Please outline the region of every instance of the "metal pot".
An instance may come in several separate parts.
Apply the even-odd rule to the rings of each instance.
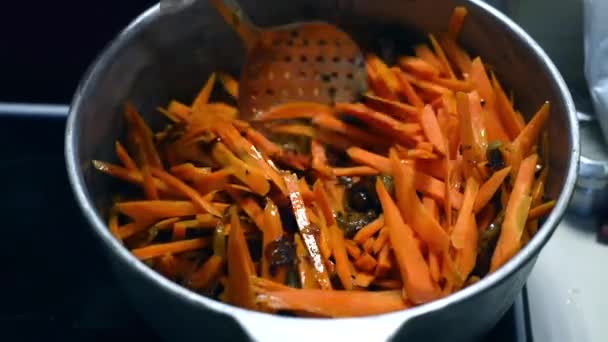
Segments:
[[[122,108],[130,100],[154,122],[154,108],[173,98],[189,100],[212,71],[220,69],[236,73],[242,63],[244,52],[237,37],[205,1],[199,1],[186,10],[163,12],[156,6],[148,10],[129,25],[105,50],[87,72],[74,97],[66,130],[66,155],[68,172],[76,197],[94,232],[103,245],[118,277],[126,288],[134,305],[153,327],[170,340],[238,339],[251,338],[258,340],[286,339],[307,341],[316,340],[376,341],[392,338],[414,341],[469,340],[478,338],[491,329],[512,303],[522,288],[540,251],[559,223],[573,191],[579,156],[579,134],[574,105],[563,79],[541,48],[519,27],[495,9],[479,1],[423,0],[342,0],[338,1],[314,0],[241,0],[242,6],[261,26],[288,23],[295,20],[318,19],[334,22],[356,33],[380,32],[387,27],[400,28],[405,32],[425,33],[444,29],[454,6],[461,3],[469,9],[461,41],[472,53],[481,55],[494,69],[507,88],[515,90],[518,107],[527,115],[531,115],[546,100],[551,101],[552,111],[548,129],[551,141],[550,172],[547,194],[559,201],[534,238],[510,262],[481,281],[446,298],[405,311],[364,318],[332,319],[289,318],[244,310],[203,297],[166,279],[139,261],[112,237],[105,223],[113,189],[111,181],[97,174],[91,167],[91,159],[113,160],[113,142],[123,131]]]

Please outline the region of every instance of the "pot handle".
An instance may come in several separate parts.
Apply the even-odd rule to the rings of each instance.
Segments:
[[[292,342],[331,341],[367,342],[372,341],[388,341],[408,319],[401,313],[388,314],[375,317],[340,319],[308,319],[283,317],[277,323],[277,317],[258,313],[244,312],[234,316],[243,329],[253,341],[269,341],[283,338]]]

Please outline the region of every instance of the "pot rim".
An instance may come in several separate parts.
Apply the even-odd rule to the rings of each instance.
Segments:
[[[570,132],[569,136],[571,149],[569,159],[569,165],[563,188],[554,208],[530,242],[504,265],[492,274],[486,276],[476,283],[441,299],[401,311],[364,317],[327,319],[288,317],[246,310],[205,297],[169,280],[146,265],[135,257],[121,244],[114,237],[89,198],[81,167],[77,155],[79,137],[75,129],[79,119],[80,108],[89,89],[123,45],[142,28],[157,20],[161,16],[159,4],[152,6],[137,17],[107,45],[89,67],[78,86],[72,101],[66,126],[65,147],[65,156],[69,180],[76,199],[88,222],[102,242],[113,254],[131,267],[130,272],[137,272],[148,280],[155,283],[169,293],[195,305],[200,305],[209,309],[232,316],[240,322],[245,315],[255,319],[272,320],[276,323],[296,321],[300,324],[313,321],[317,324],[335,324],[339,322],[356,322],[369,318],[373,318],[403,323],[410,319],[440,310],[460,301],[465,301],[479,293],[485,292],[499,285],[505,279],[537,255],[550,238],[560,222],[564,214],[574,190],[580,153],[578,124],[575,106],[565,82],[553,63],[539,45],[521,28],[505,15],[489,5],[479,0],[465,0],[467,6],[477,7],[486,15],[491,16],[508,30],[529,48],[530,53],[544,62],[551,77],[556,83],[560,96],[564,100]]]

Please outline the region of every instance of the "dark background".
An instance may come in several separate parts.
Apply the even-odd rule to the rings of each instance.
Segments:
[[[24,102],[69,103],[79,81],[84,72],[106,45],[133,19],[150,6],[158,2],[153,0],[126,0],[82,1],[66,0],[53,1],[37,0],[4,0],[0,9],[0,102]]]

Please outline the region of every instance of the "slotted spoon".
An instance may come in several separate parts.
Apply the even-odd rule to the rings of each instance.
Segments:
[[[242,117],[246,119],[253,118],[277,104],[294,101],[305,101],[329,104],[336,102],[347,102],[355,100],[365,87],[366,80],[363,55],[359,47],[348,34],[334,26],[323,22],[300,22],[278,27],[264,29],[254,26],[235,0],[208,0],[239,35],[248,51],[240,77],[238,102]]]

